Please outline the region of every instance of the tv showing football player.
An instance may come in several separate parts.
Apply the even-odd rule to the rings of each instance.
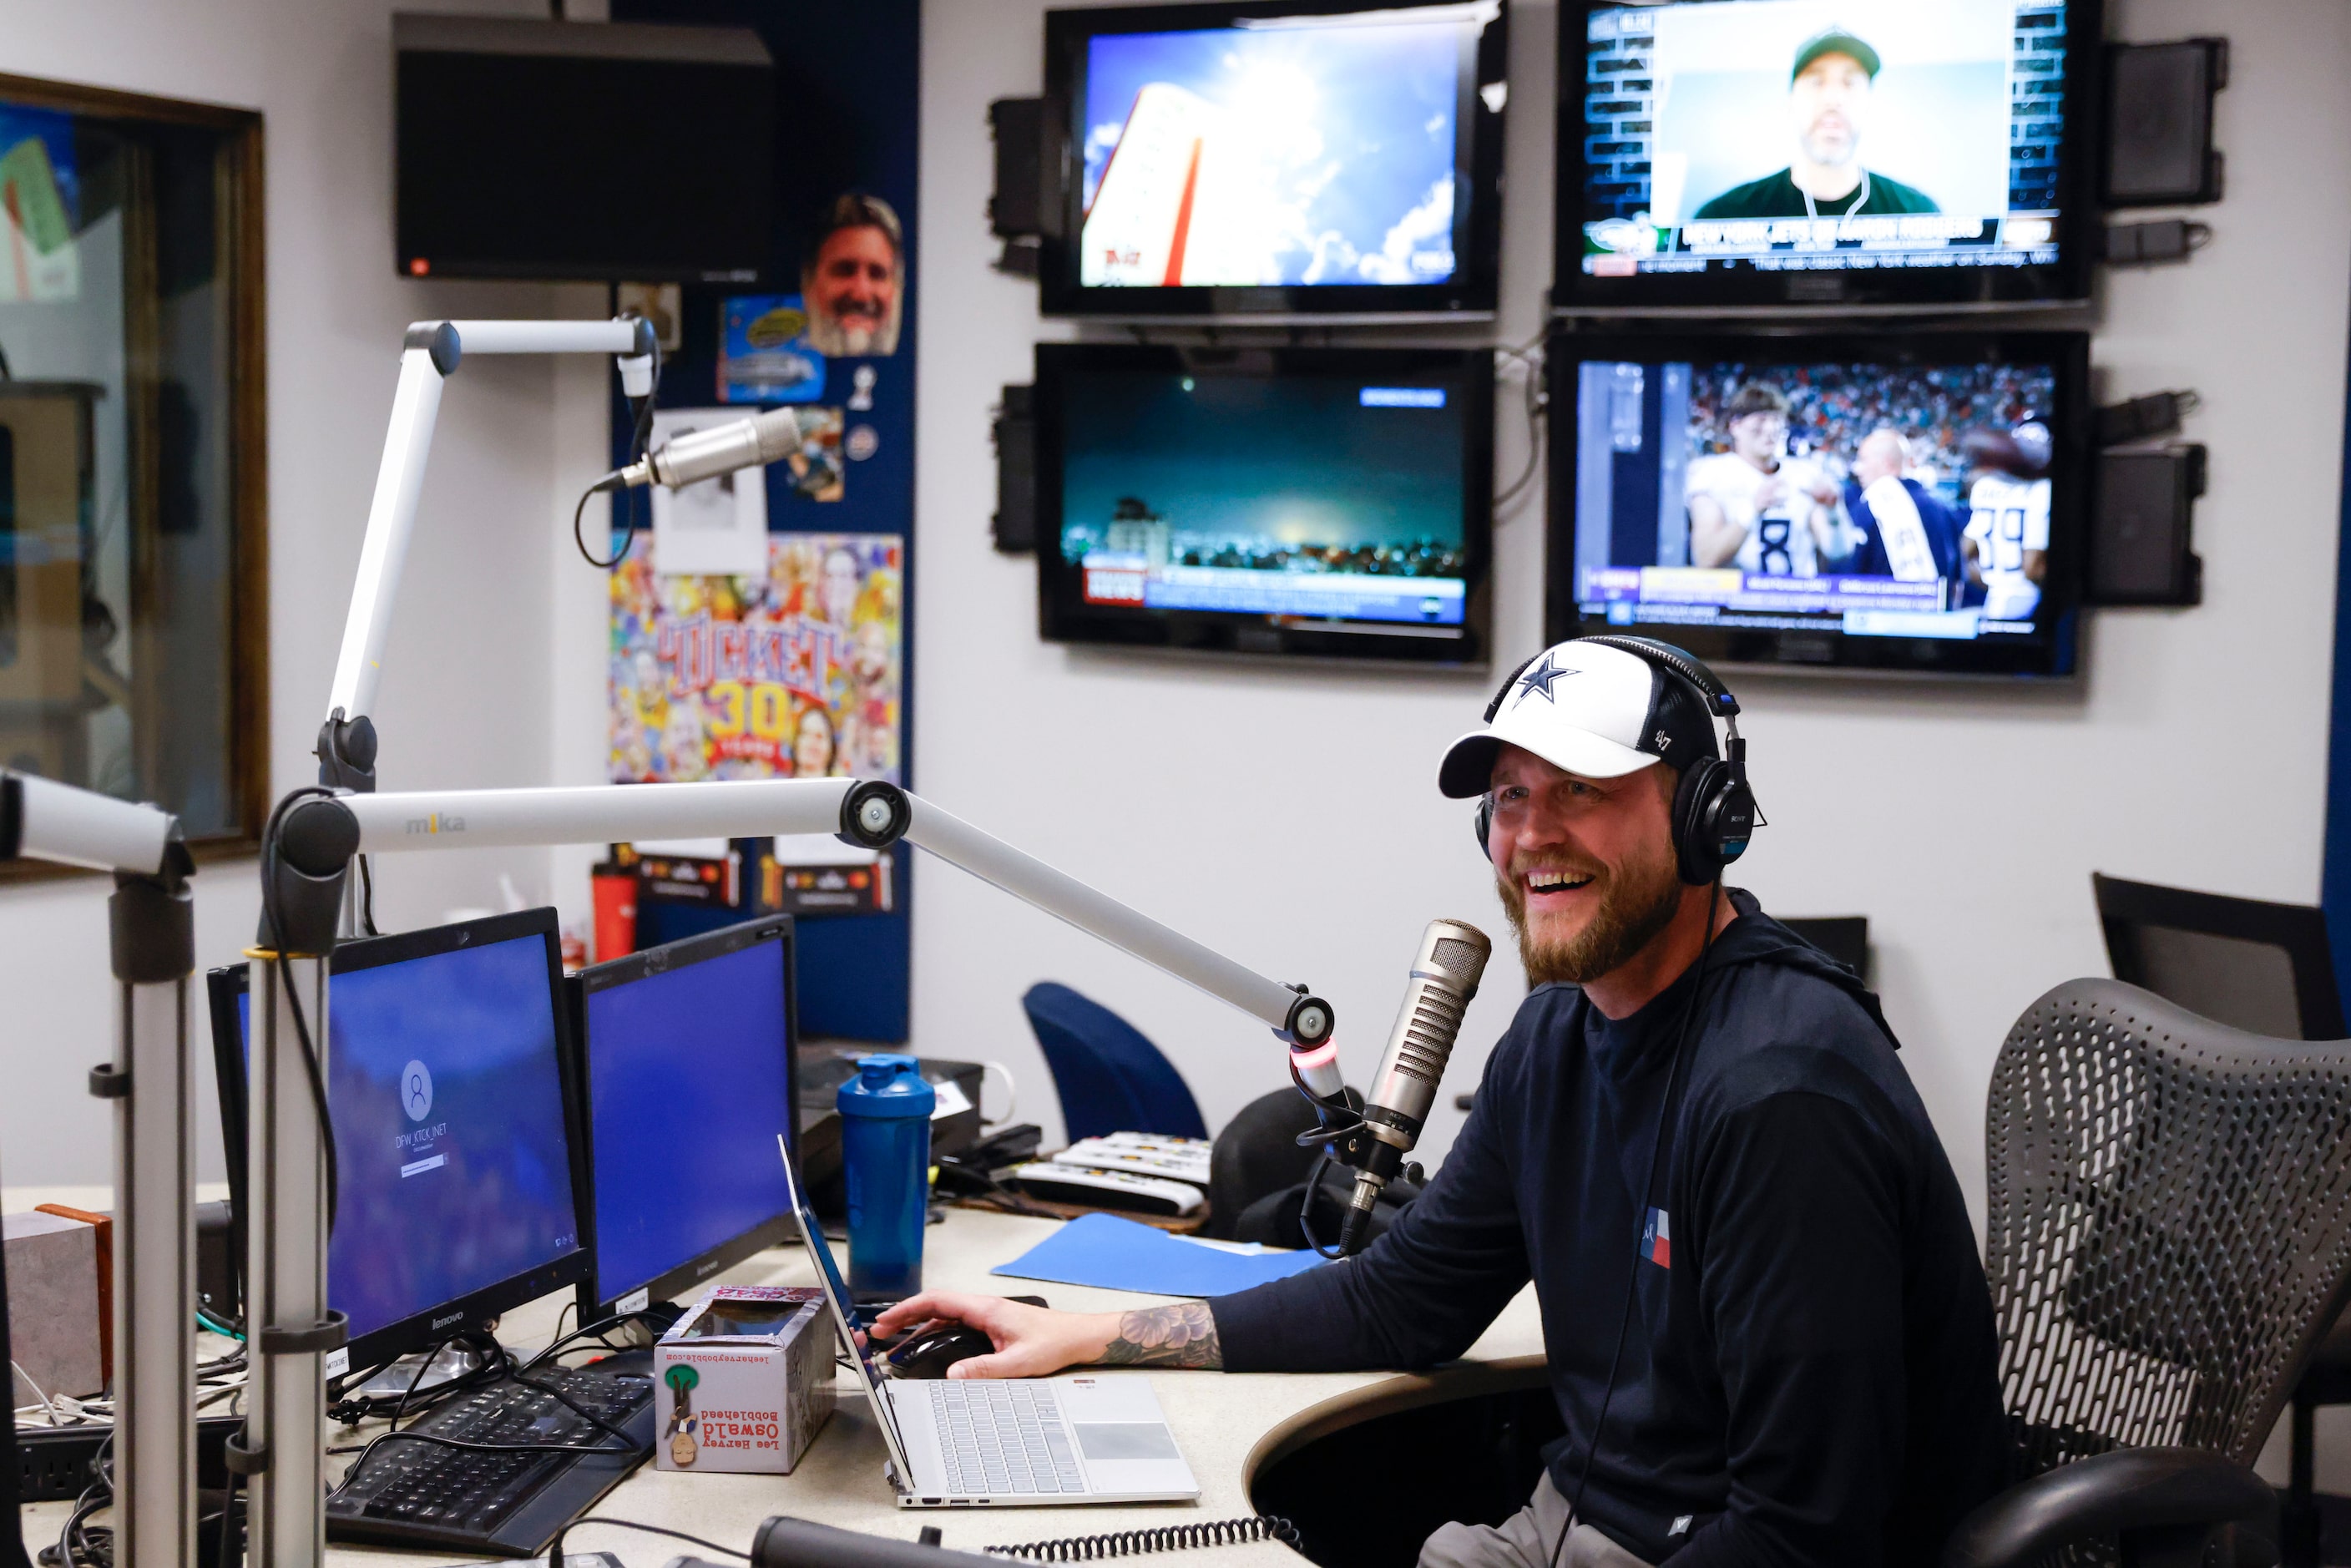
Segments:
[[[1553,559],[1573,561],[1553,589],[1556,636],[1608,626],[1702,629],[1715,637],[1710,657],[1770,659],[1810,651],[1813,662],[1849,662],[1837,650],[1865,642],[2028,644],[2053,657],[2064,607],[2050,599],[2066,507],[2076,506],[2080,464],[2065,465],[2059,432],[2078,432],[2082,345],[2070,334],[2007,334],[1910,340],[1879,354],[1870,340],[1806,340],[1800,359],[1755,339],[1558,339],[1554,406],[1573,419],[1555,418]]]

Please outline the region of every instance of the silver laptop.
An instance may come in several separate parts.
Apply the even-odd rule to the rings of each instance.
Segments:
[[[899,1380],[884,1376],[873,1354],[856,1341],[862,1321],[816,1219],[799,1193],[788,1150],[783,1158],[790,1197],[820,1284],[890,1453],[889,1476],[902,1508],[1026,1506],[1195,1500],[1199,1491],[1144,1375],[1134,1373],[1004,1380]]]

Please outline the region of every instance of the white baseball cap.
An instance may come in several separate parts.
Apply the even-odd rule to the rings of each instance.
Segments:
[[[1569,772],[1597,779],[1621,777],[1663,761],[1680,770],[1698,758],[1719,756],[1711,719],[1696,694],[1663,670],[1634,653],[1591,640],[1557,643],[1519,668],[1490,706],[1486,727],[1460,737],[1447,748],[1439,768],[1439,791],[1453,799],[1470,799],[1489,791],[1497,754],[1503,744],[1517,746]]]

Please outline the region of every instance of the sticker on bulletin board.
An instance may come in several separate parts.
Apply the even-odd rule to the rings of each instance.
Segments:
[[[840,501],[845,494],[846,471],[843,461],[843,410],[837,405],[798,409],[799,438],[797,447],[783,457],[780,466],[788,477],[789,494],[796,498],[823,502]],[[849,455],[857,455],[852,444]]]
[[[807,334],[809,320],[800,295],[737,296],[721,300],[717,380],[718,399],[725,403],[810,402],[822,397],[826,377],[826,358],[810,346]]]
[[[898,534],[771,534],[765,576],[674,576],[658,573],[640,550],[611,573],[609,778],[615,782],[692,781],[700,779],[851,777],[900,782],[904,650],[903,607],[904,541]]]

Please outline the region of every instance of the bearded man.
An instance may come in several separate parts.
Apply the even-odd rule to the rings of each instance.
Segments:
[[[803,297],[808,315],[808,340],[812,349],[828,357],[890,356],[896,352],[904,302],[905,264],[902,225],[893,208],[877,197],[850,192],[834,200],[820,223],[802,270]]]
[[[1229,1297],[1114,1314],[1060,1314],[987,1297],[925,1293],[883,1314],[877,1331],[953,1318],[987,1330],[996,1353],[956,1364],[952,1377],[1033,1376],[1077,1363],[1282,1371],[1426,1367],[1460,1355],[1530,1280],[1538,1292],[1552,1387],[1565,1430],[1527,1508],[1499,1526],[1447,1524],[1422,1547],[1421,1568],[1610,1568],[1932,1563],[1959,1518],[2002,1486],[2009,1466],[1991,1303],[1959,1186],[1870,992],[1691,853],[1676,806],[1695,765],[1719,757],[1707,694],[1675,669],[1681,652],[1625,638],[1562,643],[1512,674],[1484,727],[1454,742],[1438,769],[1444,795],[1483,799],[1484,845],[1532,989],[1489,1061],[1469,1116],[1425,1194],[1361,1255]]]
[[[1875,47],[1842,26],[1833,25],[1799,44],[1791,73],[1787,108],[1794,144],[1789,167],[1725,192],[1701,205],[1694,215],[1699,220],[1848,216],[1937,213],[1941,209],[1923,192],[1865,165],[1861,151],[1871,119],[1881,60]]]

